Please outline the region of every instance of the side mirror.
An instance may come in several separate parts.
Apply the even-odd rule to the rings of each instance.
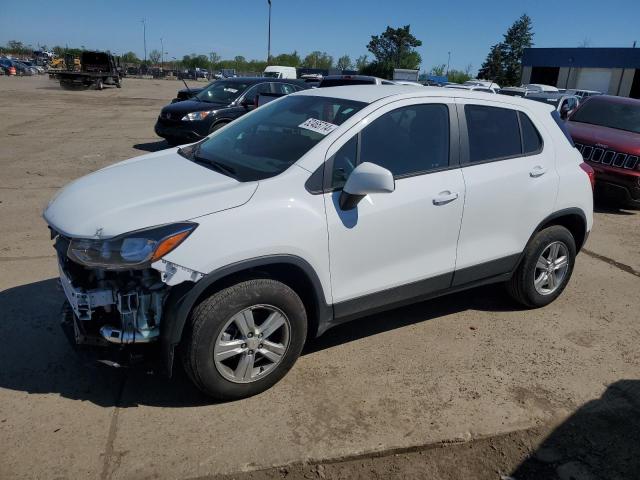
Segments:
[[[356,207],[359,202],[368,194],[373,193],[392,193],[395,189],[395,181],[391,172],[384,168],[375,164],[367,162],[363,162],[354,169],[349,176],[344,186],[339,199],[339,205],[342,210],[350,210]]]
[[[560,113],[560,115],[562,119],[566,119],[568,116],[570,112],[569,107],[569,105],[565,103],[561,108]]]

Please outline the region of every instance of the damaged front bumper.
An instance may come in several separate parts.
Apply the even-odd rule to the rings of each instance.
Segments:
[[[62,312],[62,328],[76,350],[81,350],[86,354],[90,350],[93,359],[105,364],[115,366],[131,366],[139,363],[146,364],[157,353],[165,311],[168,307],[170,292],[178,283],[195,282],[202,278],[202,274],[162,260],[144,269],[134,270],[109,270],[87,267],[71,261],[66,254],[69,242],[68,238],[57,236],[55,246],[58,256],[59,282],[67,300]]]

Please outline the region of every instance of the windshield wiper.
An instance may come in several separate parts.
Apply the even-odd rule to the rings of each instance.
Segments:
[[[201,157],[194,156],[193,161],[195,162],[214,169],[224,174],[233,178],[236,178],[236,171],[234,168],[215,160],[208,159]]]
[[[204,166],[210,167],[224,174],[233,178],[236,178],[236,170],[232,167],[218,161],[199,156],[198,154],[200,150],[201,143],[195,147],[191,153],[191,160]]]

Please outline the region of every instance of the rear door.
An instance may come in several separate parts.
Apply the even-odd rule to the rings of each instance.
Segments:
[[[458,115],[461,127],[461,162],[466,190],[465,207],[458,246],[456,272],[453,285],[457,285],[508,272],[514,267],[530,236],[542,220],[552,213],[558,189],[558,176],[555,166],[555,158],[550,138],[540,122],[535,122],[533,113],[505,103],[466,99],[458,99]]]

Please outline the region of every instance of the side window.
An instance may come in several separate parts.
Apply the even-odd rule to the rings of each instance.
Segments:
[[[344,185],[349,175],[356,165],[357,161],[357,140],[358,136],[356,135],[340,148],[333,158],[333,164],[331,186],[332,189],[341,189]]]
[[[519,124],[516,110],[469,104],[464,107],[468,133],[469,145],[469,159],[470,163],[492,160],[522,154]]]
[[[245,100],[251,103],[255,103],[257,96],[262,93],[270,93],[271,91],[270,83],[263,83],[253,87],[247,92],[245,96]]]
[[[361,142],[359,162],[369,162],[377,164],[391,171],[395,177],[425,172],[435,169],[447,167],[449,163],[449,115],[448,106],[441,104],[422,104],[399,108],[383,115],[375,120],[361,132]]]
[[[542,149],[542,140],[540,134],[527,115],[522,112],[518,112],[522,131],[523,153],[526,154],[537,152]]]
[[[274,83],[276,93],[281,93],[279,94],[287,95],[293,93],[298,90],[292,85],[283,83],[276,83],[275,85]]]

